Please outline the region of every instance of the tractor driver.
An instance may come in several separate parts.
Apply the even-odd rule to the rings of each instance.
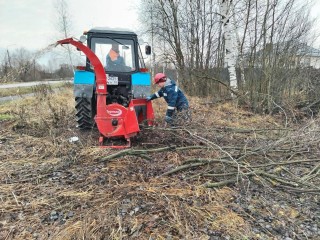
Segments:
[[[113,43],[111,48],[109,52],[106,57],[106,70],[113,71],[121,71],[122,67],[126,66],[125,65],[124,59],[119,53],[119,45],[115,43]]]
[[[164,97],[164,98],[168,105],[165,118],[165,122],[172,126],[183,123],[183,122],[187,122],[191,120],[189,109],[189,104],[187,99],[184,94],[176,84],[174,80],[169,79],[164,73],[157,73],[154,78],[154,82],[160,89],[159,91],[146,98],[147,101],[149,101],[157,98]]]

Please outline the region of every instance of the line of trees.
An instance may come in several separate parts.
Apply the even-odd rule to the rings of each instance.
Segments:
[[[11,82],[15,81],[19,82],[30,81],[35,81],[45,79],[69,78],[73,76],[73,69],[75,64],[77,65],[81,59],[78,52],[67,44],[66,48],[54,48],[54,44],[46,47],[35,52],[32,52],[24,48],[19,48],[12,51],[7,48],[0,56],[0,82]],[[57,35],[58,36],[56,40],[71,37],[72,23],[66,0],[55,0],[53,3],[53,8],[55,11]],[[39,59],[49,52],[51,54],[46,56],[49,60],[47,64],[40,64]]]
[[[57,66],[54,59],[50,60],[48,65],[43,65],[39,63],[37,58],[37,54],[30,51],[24,48],[18,48],[20,49],[10,50],[8,49],[0,55],[0,83],[13,82],[15,81],[18,82],[35,81],[45,79],[51,79],[72,77],[73,75],[72,67],[67,64],[60,64]]]
[[[289,99],[295,98],[299,100],[312,97],[311,101],[320,97],[312,88],[316,86],[317,71],[312,71],[302,68],[299,64],[303,57],[301,46],[312,46],[316,36],[312,33],[315,26],[315,20],[310,18],[311,1],[302,2],[298,0],[221,0],[217,1],[211,0],[142,0],[142,12],[140,16],[146,34],[152,38],[157,61],[169,63],[177,69],[180,85],[191,95],[226,97],[232,89],[238,96],[244,96],[254,110],[259,111],[272,111],[276,103],[283,103]],[[232,84],[232,76],[236,75],[236,83]],[[233,66],[237,73],[231,72]]]

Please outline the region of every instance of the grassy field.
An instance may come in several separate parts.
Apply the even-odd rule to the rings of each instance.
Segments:
[[[206,99],[190,98],[193,120],[189,125],[174,129],[163,127],[163,117],[167,107],[161,99],[153,102],[158,127],[145,127],[134,141],[132,149],[118,150],[98,147],[98,129],[83,132],[76,128],[74,104],[71,87],[57,93],[44,88],[36,92],[35,96],[0,105],[0,239],[176,239],[286,239],[316,239],[319,235],[319,162],[320,156],[319,119],[306,119],[298,123],[280,116],[257,115],[231,102],[216,104],[206,104]],[[68,141],[75,136],[79,137],[79,142]]]
[[[4,89],[0,89],[0,97],[15,96],[17,96],[31,93],[39,91],[42,88],[50,88],[54,89],[55,88],[59,88],[70,85],[70,83],[54,83],[56,84],[51,84],[50,86],[46,84],[44,84],[28,87],[9,88]]]

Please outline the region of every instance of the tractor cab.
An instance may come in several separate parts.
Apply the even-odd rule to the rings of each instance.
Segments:
[[[148,73],[143,60],[143,56],[138,41],[137,36],[134,32],[123,30],[117,30],[105,28],[94,28],[85,33],[87,38],[87,45],[96,55],[104,67],[107,78],[107,89],[108,93],[107,100],[107,104],[114,103],[118,103],[126,107],[128,106],[131,99],[136,98],[145,98],[147,93],[149,94],[151,85],[150,80],[150,74]],[[87,58],[86,65],[86,70],[93,72],[93,67]],[[146,48],[146,54],[151,54],[148,45]]]
[[[138,59],[139,45],[137,45],[136,35],[127,31],[126,34],[123,34],[123,38],[118,38],[120,37],[119,33],[115,35],[108,33],[104,34],[95,32],[91,32],[95,30],[94,29],[87,32],[88,38],[88,45],[90,49],[94,52],[99,59],[103,65],[107,73],[113,72],[114,74],[135,72],[139,64]],[[144,66],[143,60],[141,63]],[[136,45],[137,49],[134,49]],[[90,65],[88,62],[88,68]]]

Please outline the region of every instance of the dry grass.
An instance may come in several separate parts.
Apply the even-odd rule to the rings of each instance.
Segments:
[[[181,152],[172,151],[149,154],[149,159],[137,156],[125,156],[106,162],[99,160],[103,157],[112,154],[115,150],[97,148],[98,131],[81,132],[75,127],[74,116],[74,104],[71,89],[58,94],[44,90],[35,96],[0,106],[0,114],[10,114],[15,120],[1,122],[0,139],[0,230],[0,238],[7,239],[210,239],[210,236],[228,236],[232,239],[273,239],[272,234],[257,235],[252,229],[251,217],[238,210],[236,200],[239,196],[239,189],[224,187],[216,189],[204,188],[204,178],[185,178],[198,174],[191,169],[177,175],[166,177],[160,175],[192,158],[217,158],[225,155],[216,148],[186,150]],[[184,146],[209,144],[203,139],[216,144],[234,146],[241,141],[250,146],[250,141],[265,141],[266,136],[256,132],[251,132],[244,135],[236,131],[224,132],[220,129],[252,130],[281,127],[281,123],[271,116],[256,116],[229,103],[218,105],[205,105],[201,99],[193,98],[191,102],[193,114],[193,121],[187,128],[189,132],[182,130],[173,131],[161,128],[163,114],[166,108],[162,101],[154,102],[157,120],[161,123],[158,128],[144,130],[132,149],[145,149],[171,145]],[[71,136],[80,136],[80,141],[73,143],[68,142]],[[216,165],[214,170],[219,171],[227,166]],[[283,132],[273,132],[270,137],[280,136]]]
[[[62,88],[68,86],[70,86],[70,83],[55,83],[50,85],[46,84],[42,84],[29,87],[24,87],[6,88],[0,89],[0,99],[1,97],[14,96],[22,96],[20,95],[28,94],[41,91],[41,89],[51,89]]]

